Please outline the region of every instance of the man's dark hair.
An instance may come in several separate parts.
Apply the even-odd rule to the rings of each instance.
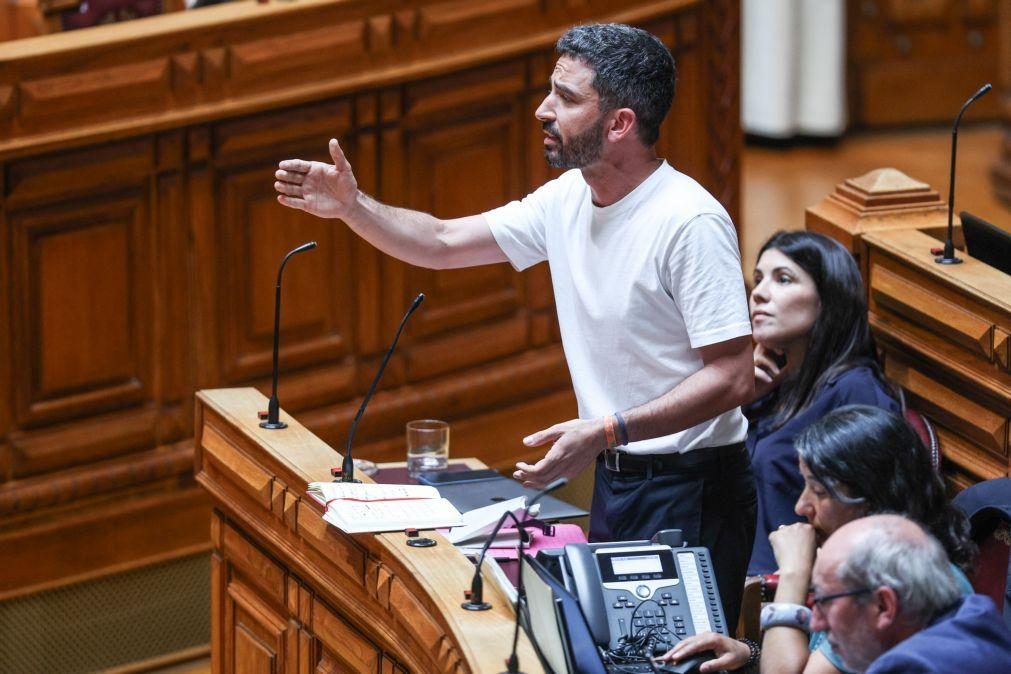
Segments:
[[[930,454],[916,433],[899,414],[868,405],[847,405],[834,410],[809,426],[796,437],[795,444],[799,458],[803,460],[814,479],[821,483],[835,500],[845,503],[862,505],[865,514],[899,513],[918,523],[939,540],[951,562],[970,573],[977,548],[970,538],[970,528],[966,515],[949,501],[942,478],[932,464]]]
[[[639,139],[648,146],[656,143],[660,126],[671,106],[675,91],[675,63],[667,47],[655,36],[643,30],[622,24],[593,24],[573,27],[556,42],[556,52],[560,55],[580,60],[596,71],[592,85],[598,94],[600,110],[604,112],[621,108],[630,108],[637,115]]]

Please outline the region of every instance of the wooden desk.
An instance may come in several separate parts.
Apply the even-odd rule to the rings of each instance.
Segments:
[[[407,548],[403,533],[348,535],[322,521],[318,505],[303,493],[308,482],[329,478],[329,468],[342,460],[337,453],[291,417],[281,414],[290,427],[282,432],[261,430],[255,412],[266,407],[265,397],[249,388],[200,391],[197,395],[195,465],[197,481],[211,494],[214,504],[212,523],[212,663],[214,672],[465,672],[498,672],[511,644],[514,614],[505,596],[488,578],[484,590],[494,609],[484,612],[468,612],[459,607],[474,571],[472,564],[438,534],[431,534],[440,544],[432,548]],[[543,671],[528,641],[521,635],[519,658],[525,672]]]
[[[839,239],[857,256],[867,288],[870,324],[882,355],[886,375],[905,390],[909,404],[927,416],[939,433],[946,477],[954,488],[1009,474],[1011,441],[1011,277],[957,250],[964,263],[956,265],[937,265],[930,249],[942,246],[946,207],[933,189],[892,169],[881,169],[839,185],[835,193],[807,211],[807,227]]]

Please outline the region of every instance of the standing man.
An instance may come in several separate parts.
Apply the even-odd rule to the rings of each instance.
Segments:
[[[940,544],[917,523],[897,515],[879,515],[855,520],[839,528],[821,548],[813,571],[814,607],[810,629],[828,631],[828,640],[850,671],[871,674],[958,673],[1005,674],[1011,670],[1011,635],[990,598],[977,594],[961,597],[947,556]]]
[[[755,485],[743,444],[747,424],[738,407],[753,395],[753,362],[749,318],[735,229],[725,209],[703,188],[656,156],[655,142],[674,95],[674,62],[668,50],[653,34],[624,25],[600,24],[574,27],[555,44],[559,57],[550,80],[550,91],[535,113],[543,128],[545,157],[553,167],[572,169],[524,198],[483,214],[449,220],[385,205],[359,191],[351,167],[335,139],[328,146],[334,165],[290,159],[280,163],[275,186],[281,204],[323,217],[338,218],[382,251],[411,264],[431,268],[453,268],[509,261],[518,271],[545,260],[549,262],[563,344],[579,407],[579,416],[526,437],[523,443],[548,449],[536,464],[518,463],[514,477],[536,487],[562,476],[572,478],[596,460],[596,477],[590,525],[591,541],[649,539],[658,529],[681,528],[688,543],[710,548],[730,630],[736,625],[745,572],[755,530]]]

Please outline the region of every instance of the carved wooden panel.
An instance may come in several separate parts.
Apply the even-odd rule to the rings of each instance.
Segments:
[[[522,107],[526,71],[520,61],[417,85],[406,92],[402,140],[406,159],[409,205],[450,218],[482,212],[524,195],[521,174],[524,156],[516,151],[524,132],[530,132],[530,113]],[[521,279],[506,263],[470,269],[435,271],[410,268],[406,280],[409,287],[427,291],[430,300],[412,323],[412,335],[427,342],[410,360],[408,376],[412,379],[423,379],[517,353],[527,346],[523,327],[518,341],[506,326],[515,318],[523,300]],[[384,151],[400,154],[401,149],[390,147]]]
[[[84,414],[104,411],[143,400],[148,393],[152,355],[149,339],[152,253],[143,229],[147,206],[142,193],[111,196],[101,202],[73,202],[45,210],[18,211],[10,217],[15,236],[18,333],[15,377],[22,385],[17,387],[19,422],[26,425],[70,419]]]
[[[920,369],[912,368],[898,360],[886,358],[885,364],[887,375],[907,392],[912,406],[945,427],[956,431],[996,457],[1008,458],[1007,438],[1009,423],[1008,418],[973,400],[966,395],[938,382]]]
[[[993,324],[966,310],[958,304],[940,297],[926,289],[881,266],[874,266],[871,270],[870,294],[876,306],[896,314],[912,322],[926,326],[932,331],[987,359],[992,356],[992,342]]]
[[[288,657],[286,633],[290,627],[289,623],[270,606],[243,581],[233,576],[228,585],[228,602],[225,607],[228,627],[232,630],[232,643],[230,666],[226,665],[225,672],[267,674],[280,674],[284,671],[283,666]]]
[[[311,629],[316,638],[315,661],[314,672],[345,672],[368,673],[377,671],[381,652],[376,646],[351,627],[324,604],[316,600],[313,605]]]
[[[848,70],[851,122],[864,125],[907,124],[911,122],[951,122],[966,99],[982,84],[997,80],[1002,37],[998,22],[998,7],[1003,0],[930,0],[864,0],[847,3]],[[976,102],[972,114],[973,119],[995,118],[1000,112],[999,97],[992,95]]]
[[[81,72],[47,76],[22,82],[20,86],[20,108],[22,127],[27,131],[33,131],[58,128],[60,119],[70,116],[80,121],[98,121],[108,116],[107,101],[113,100],[136,113],[152,112],[167,107],[169,100],[166,88],[170,78],[170,62],[163,57],[128,65],[111,66],[98,72],[89,68]]]
[[[276,201],[272,185],[262,177],[269,174],[270,166],[260,165],[237,173],[226,173],[221,177],[222,215],[219,233],[226,253],[219,257],[219,295],[223,309],[221,316],[224,380],[233,383],[271,375],[276,286],[280,262],[288,251],[307,241],[317,241],[318,247],[290,259],[283,272],[280,315],[283,343],[280,355],[287,371],[336,361],[349,353],[352,347],[351,313],[342,298],[349,297],[354,264],[347,254],[347,229],[282,207]]]
[[[324,78],[331,75],[335,64],[361,55],[363,51],[366,27],[365,21],[350,21],[334,25],[315,27],[293,33],[271,36],[242,43],[228,49],[222,69],[226,70],[229,87],[242,92],[266,90],[274,86],[278,80],[299,81]],[[278,58],[278,54],[284,54],[284,58]]]

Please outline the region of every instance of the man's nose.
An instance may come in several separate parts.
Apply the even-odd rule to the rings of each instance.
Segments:
[[[829,626],[823,615],[819,606],[815,605],[812,609],[812,614],[810,624],[810,629],[813,631],[823,631],[828,630]]]
[[[550,122],[554,120],[554,116],[548,105],[548,97],[545,97],[535,111],[535,118],[542,122]]]

